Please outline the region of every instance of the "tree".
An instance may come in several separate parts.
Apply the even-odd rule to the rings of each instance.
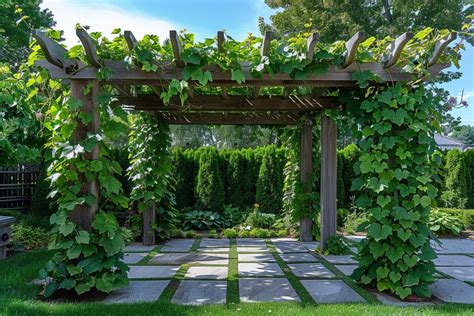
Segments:
[[[210,147],[202,151],[199,160],[199,168],[196,186],[196,206],[199,210],[208,211],[216,211],[218,212],[223,210],[225,199],[225,194],[223,180],[219,164],[219,156],[216,148]]]
[[[452,136],[465,144],[471,147],[474,147],[474,127],[469,125],[462,125],[452,133]]]
[[[259,205],[262,212],[267,213],[280,214],[282,207],[283,181],[283,170],[279,155],[275,146],[268,146],[265,150],[260,168],[257,182],[256,201]]]
[[[3,0],[0,4],[0,62],[6,62],[12,65],[16,65],[21,61],[26,59],[29,53],[29,45],[31,30],[34,28],[52,28],[56,23],[53,18],[52,12],[47,9],[40,9],[41,0],[19,0],[15,1],[9,0]]]
[[[446,156],[446,162],[445,169],[447,173],[446,176],[444,186],[444,191],[441,196],[441,200],[445,207],[458,208],[464,208],[468,201],[468,187],[466,161],[462,152],[456,149],[454,150],[450,150]]]

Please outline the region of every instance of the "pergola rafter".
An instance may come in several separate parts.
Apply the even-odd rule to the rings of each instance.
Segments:
[[[115,102],[131,110],[150,111],[163,122],[169,124],[230,124],[287,125],[303,123],[300,141],[301,159],[300,163],[301,179],[305,190],[309,190],[308,182],[312,171],[312,127],[310,117],[316,115],[322,115],[321,140],[321,243],[324,250],[327,238],[335,234],[336,224],[336,146],[337,132],[335,122],[324,114],[324,110],[340,107],[335,97],[317,96],[311,93],[305,96],[296,95],[292,92],[295,87],[353,88],[358,86],[353,77],[354,72],[369,71],[380,78],[381,84],[413,80],[413,74],[404,72],[397,64],[405,46],[414,36],[409,32],[403,34],[390,44],[389,51],[380,62],[356,63],[357,50],[365,37],[363,32],[356,33],[346,44],[346,51],[341,67],[330,65],[326,73],[310,76],[304,80],[295,80],[287,74],[277,73],[272,75],[263,74],[261,78],[253,77],[250,70],[251,66],[250,62],[241,62],[245,83],[237,84],[228,71],[223,71],[218,65],[210,65],[204,68],[212,74],[212,81],[206,85],[218,87],[219,95],[207,95],[194,88],[197,84],[189,80],[188,94],[189,98],[183,106],[178,98],[172,98],[169,104],[165,104],[160,97],[164,87],[170,80],[183,80],[183,69],[186,65],[182,58],[183,46],[177,32],[172,30],[169,38],[174,59],[156,64],[160,71],[148,72],[118,60],[102,60],[98,57],[96,44],[86,30],[80,28],[75,31],[83,46],[89,64],[76,60],[68,59],[66,49],[37,30],[33,34],[43,51],[46,60],[38,61],[37,65],[48,70],[52,78],[70,81],[72,88],[73,96],[82,100],[85,104],[85,111],[98,119],[95,103],[98,93],[97,76],[101,67],[110,68],[111,73],[106,82],[100,83],[115,87],[118,94]],[[438,62],[447,46],[457,37],[455,32],[436,42],[431,58],[424,62],[430,75],[435,76],[450,64]],[[83,227],[87,227],[97,207],[74,209],[75,218],[70,218]],[[265,32],[259,53],[262,58],[269,58],[272,36],[271,32]],[[312,60],[319,36],[316,32],[307,39],[306,59]],[[307,241],[311,240],[311,218],[303,218],[300,223],[302,240]],[[124,37],[130,53],[134,50],[138,42],[132,32],[125,30]],[[283,96],[266,96],[261,93],[264,87],[283,87]],[[217,32],[216,43],[219,52],[223,52],[226,41],[224,31]],[[80,96],[77,91],[87,83],[94,82],[94,89],[86,96]],[[98,197],[99,193],[97,185],[84,182],[82,189]],[[250,86],[248,95],[232,95],[231,88]],[[132,86],[150,86],[149,94],[133,92]],[[81,126],[81,134],[86,130],[93,132],[100,126],[98,121],[89,126]],[[146,232],[151,227],[150,222],[153,218],[149,210],[145,219]],[[147,233],[143,241],[149,244],[154,243],[154,239]],[[82,212],[86,212],[84,216],[77,216]],[[300,118],[307,118],[304,122]]]

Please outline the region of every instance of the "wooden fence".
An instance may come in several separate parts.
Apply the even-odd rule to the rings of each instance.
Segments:
[[[40,168],[36,165],[19,165],[12,167],[0,167],[0,209],[20,210],[23,211],[28,209],[31,204],[31,200],[36,182],[38,178]]]

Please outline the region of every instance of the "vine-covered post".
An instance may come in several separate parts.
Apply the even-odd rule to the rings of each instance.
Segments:
[[[321,179],[320,190],[321,212],[321,239],[320,237],[321,248],[324,252],[326,245],[327,239],[332,236],[336,235],[336,210],[337,206],[336,199],[337,189],[336,185],[337,177],[337,130],[335,122],[322,111],[321,120]]]
[[[303,125],[301,129],[300,140],[300,178],[304,192],[309,192],[311,189],[311,176],[313,167],[312,154],[312,120],[307,120]],[[300,218],[300,237],[301,241],[307,242],[312,241],[312,216],[308,216]]]
[[[71,80],[71,96],[76,100],[82,103],[81,111],[83,117],[88,117],[89,124],[84,124],[82,119],[77,120],[77,126],[73,135],[73,140],[78,143],[86,139],[89,134],[96,134],[100,126],[99,115],[97,109],[97,99],[99,92],[99,82],[95,80]],[[90,194],[95,197],[95,201],[90,205],[86,203],[78,205],[74,208],[70,214],[71,221],[87,231],[90,231],[94,216],[98,209],[99,193],[100,191],[97,179],[88,180],[85,173],[81,173],[78,180],[82,183],[80,191],[81,196]],[[84,152],[84,158],[90,160],[99,160],[99,146],[97,143],[90,152]]]

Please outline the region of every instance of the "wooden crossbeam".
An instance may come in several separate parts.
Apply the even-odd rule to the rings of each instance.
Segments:
[[[124,37],[126,41],[128,48],[130,52],[133,51],[133,50],[137,43],[137,41],[134,35],[131,31],[127,30],[125,31],[124,32]]]
[[[255,114],[251,115],[240,113],[184,113],[156,112],[155,114],[161,122],[174,125],[191,125],[196,124],[219,125],[291,125],[297,123],[300,117],[299,114],[276,113],[264,114]]]
[[[406,32],[400,36],[393,42],[391,43],[390,48],[390,53],[383,58],[382,63],[384,68],[386,69],[391,67],[395,65],[404,47],[413,37],[414,36],[412,32]]]
[[[262,57],[267,56],[269,55],[271,39],[272,37],[272,32],[270,31],[265,31],[261,47],[261,55]]]
[[[86,57],[92,65],[98,68],[102,67],[102,64],[99,59],[97,55],[97,50],[96,45],[94,41],[85,29],[81,27],[80,27],[76,29],[76,34],[80,40],[85,51],[86,55]]]
[[[435,65],[448,45],[457,38],[457,33],[455,32],[451,32],[451,33],[447,35],[443,38],[437,41],[436,41],[434,49],[433,54],[428,63],[428,67]]]
[[[308,60],[312,60],[313,58],[315,47],[318,41],[319,41],[320,35],[319,33],[313,32],[309,38],[307,40],[307,52],[306,57]]]
[[[218,50],[221,54],[223,51],[223,46],[225,42],[225,35],[224,31],[218,31],[217,34],[217,44]]]
[[[184,64],[181,58],[182,46],[180,39],[176,30],[171,30],[170,33],[170,40],[172,47],[175,63],[177,67],[184,67]]]
[[[347,41],[345,45],[347,50],[344,58],[345,58],[344,64],[343,64],[342,68],[346,68],[354,62],[359,44],[365,39],[365,33],[361,31],[359,32],[358,32],[354,35]]]
[[[53,65],[60,68],[66,69],[66,73],[70,73],[78,68],[78,63],[74,62],[74,61],[67,58],[68,51],[63,47],[40,31],[38,30],[33,30],[32,34],[40,46],[47,61]]]
[[[228,95],[224,98],[220,96],[196,95],[183,107],[178,98],[173,98],[169,104],[165,105],[161,99],[155,95],[139,95],[135,97],[126,96],[117,98],[120,105],[132,106],[137,110],[150,110],[170,112],[177,112],[185,110],[196,111],[238,111],[242,112],[263,111],[296,111],[300,112],[315,111],[331,108],[335,108],[341,106],[336,97],[324,97],[296,96],[282,97],[274,96],[270,97],[266,96],[262,96],[257,98],[252,98],[241,96]]]

